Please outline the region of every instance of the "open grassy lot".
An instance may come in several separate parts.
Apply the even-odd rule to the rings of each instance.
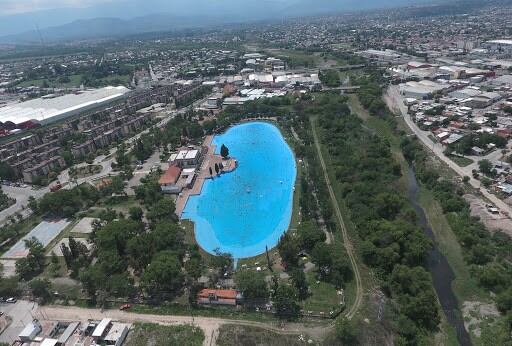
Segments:
[[[190,326],[162,326],[154,324],[136,324],[134,329],[129,334],[125,346],[145,346],[149,345],[160,346],[172,346],[176,345],[182,346],[186,345],[195,346],[199,346],[203,344],[204,334],[202,330],[196,327]]]
[[[83,75],[79,74],[69,76],[69,81],[65,82],[62,82],[57,79],[53,80],[45,79],[37,79],[27,80],[23,81],[15,86],[22,87],[28,87],[32,86],[41,87],[45,81],[49,87],[56,88],[62,88],[79,87],[82,82],[82,76]],[[100,81],[105,85],[109,85],[110,84],[114,85],[125,84],[129,83],[131,75],[113,75],[103,78],[97,80]]]
[[[299,339],[299,335],[282,335],[269,331],[255,327],[232,325],[223,325],[219,330],[219,335],[217,341],[217,346],[237,346],[241,345],[246,346],[255,346],[259,345],[272,346],[287,346],[304,345],[308,342],[306,337],[304,341]]]
[[[341,296],[338,295],[335,286],[329,283],[318,281],[315,277],[315,273],[311,272],[306,274],[306,277],[311,294],[304,302],[304,311],[313,311],[313,313],[317,314],[322,311],[327,316],[330,311],[334,311],[335,309],[340,307]]]
[[[52,87],[64,88],[69,87],[76,87],[80,86],[82,77],[82,75],[78,74],[77,75],[73,75],[69,76],[69,82],[62,83],[57,80],[49,81],[51,80],[44,79],[39,79],[27,80],[20,83],[16,86],[22,87],[26,87],[33,86],[41,87],[43,84],[45,80],[51,88]]]
[[[459,156],[451,155],[449,157],[451,161],[452,161],[461,167],[465,167],[473,163],[474,161],[468,158]]]

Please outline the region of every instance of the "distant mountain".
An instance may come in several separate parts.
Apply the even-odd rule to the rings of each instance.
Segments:
[[[219,19],[202,17],[189,18],[158,14],[159,15],[150,15],[131,19],[109,18],[99,18],[80,20],[76,20],[70,23],[58,26],[38,30],[32,30],[18,34],[4,36],[0,38],[0,43],[20,43],[24,44],[35,43],[39,43],[42,37],[44,42],[57,41],[63,41],[77,39],[108,38],[149,32],[166,31],[189,28],[198,28],[223,22]]]
[[[42,37],[44,42],[113,37],[127,35],[192,28],[200,28],[220,24],[230,24],[269,19],[278,19],[323,14],[334,14],[343,12],[379,8],[387,8],[399,6],[437,3],[454,4],[465,2],[481,3],[481,7],[490,2],[508,2],[512,0],[433,0],[296,0],[118,0],[87,8],[67,8],[0,17],[0,43],[39,43]]]

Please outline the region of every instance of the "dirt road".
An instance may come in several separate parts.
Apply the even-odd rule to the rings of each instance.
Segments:
[[[126,311],[114,310],[89,309],[76,307],[50,306],[45,306],[39,308],[34,317],[38,316],[39,319],[46,320],[81,321],[86,324],[88,320],[100,320],[107,317],[117,321],[121,321],[129,323],[154,323],[164,325],[178,325],[189,324],[201,328],[205,335],[205,340],[203,345],[208,346],[215,345],[217,340],[219,327],[225,324],[232,324],[256,327],[280,334],[293,335],[297,335],[306,333],[311,336],[318,338],[324,335],[327,331],[332,329],[332,325],[315,327],[309,323],[307,327],[301,324],[288,323],[280,327],[277,322],[271,322],[265,323],[259,322],[208,317],[193,316],[160,315],[136,313]]]
[[[315,144],[328,189],[332,204],[334,208],[336,217],[340,225],[342,233],[344,245],[353,269],[356,282],[356,297],[354,302],[350,308],[346,313],[346,318],[351,319],[356,314],[362,302],[363,294],[362,282],[357,262],[355,258],[352,243],[349,237],[338,203],[332,187],[325,163],[316,131],[313,117],[310,118],[313,135]]]

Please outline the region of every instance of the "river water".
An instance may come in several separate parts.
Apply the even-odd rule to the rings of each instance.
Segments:
[[[472,344],[470,338],[465,328],[461,312],[458,305],[458,301],[453,291],[451,286],[455,276],[445,256],[439,251],[434,234],[428,222],[424,211],[418,202],[419,186],[413,169],[409,167],[408,174],[408,197],[418,217],[418,223],[424,231],[425,235],[433,241],[433,248],[429,254],[427,266],[432,276],[433,284],[440,302],[441,307],[445,314],[449,323],[456,331],[459,344],[464,346]]]

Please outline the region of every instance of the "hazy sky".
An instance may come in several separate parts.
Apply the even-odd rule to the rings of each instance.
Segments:
[[[0,15],[7,15],[23,13],[57,8],[72,7],[87,7],[99,4],[117,1],[121,0],[0,0]]]
[[[140,5],[146,7],[151,4],[157,4],[159,5],[166,4],[171,7],[193,6],[207,2],[211,5],[216,3],[224,3],[228,1],[224,0],[168,0],[164,1],[152,0],[72,0],[0,0],[0,16],[10,15],[45,10],[61,8],[83,8],[105,4],[120,4],[124,3],[132,5]],[[279,3],[292,3],[297,0],[271,0],[272,2]],[[239,0],[239,4],[242,6],[245,0]]]

